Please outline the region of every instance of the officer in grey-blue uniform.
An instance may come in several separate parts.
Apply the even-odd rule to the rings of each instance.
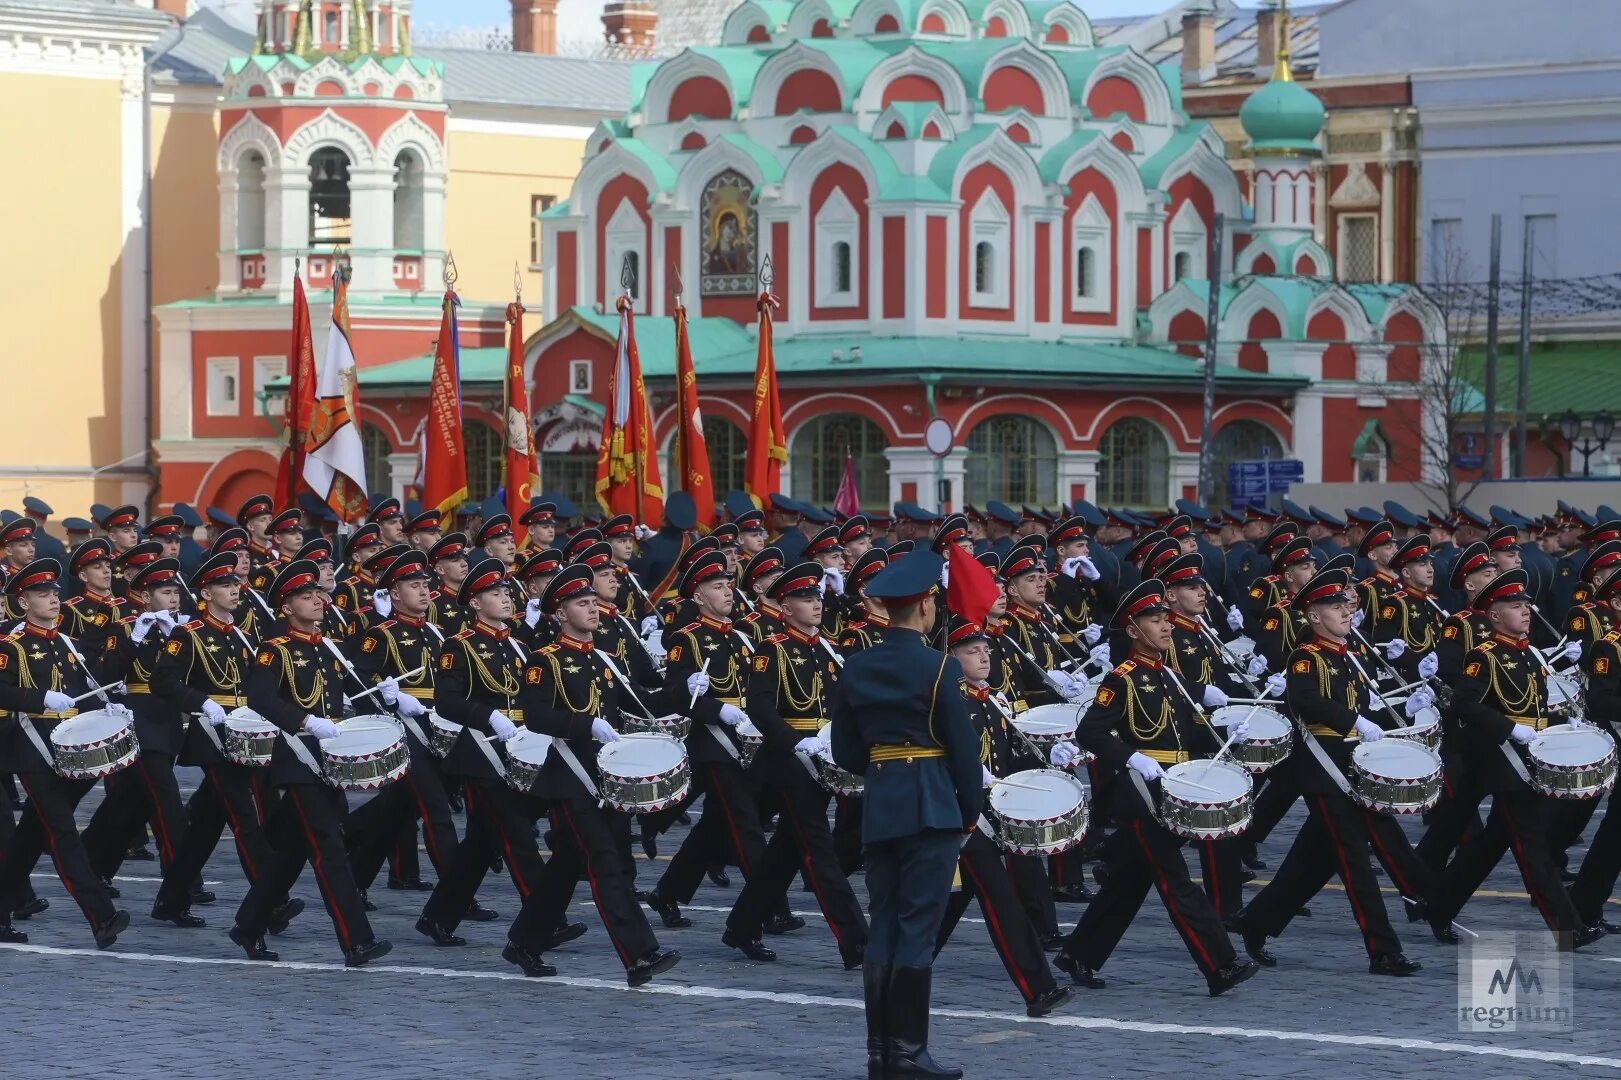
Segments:
[[[954,871],[965,834],[977,826],[983,798],[978,738],[961,691],[962,665],[926,644],[925,634],[934,625],[937,587],[944,561],[930,552],[911,552],[876,574],[866,586],[866,595],[883,600],[892,622],[881,642],[848,658],[835,691],[831,713],[833,759],[842,768],[865,777],[863,831],[870,928],[864,966],[869,1079],[893,1076],[961,1077],[962,1072],[937,1065],[926,1050],[934,943],[949,897]]]

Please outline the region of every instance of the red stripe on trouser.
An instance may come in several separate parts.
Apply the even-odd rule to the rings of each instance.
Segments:
[[[424,837],[424,842],[436,871],[442,872],[441,869],[445,864],[441,862],[441,855],[436,842],[435,831],[431,823],[429,812],[418,790],[414,785],[411,790],[418,809],[418,814],[424,825],[423,833]],[[412,834],[414,839],[415,828],[413,824]]]
[[[151,804],[151,813],[150,818],[159,842],[163,866],[167,867],[174,858],[174,851],[162,802],[144,763],[138,765],[138,770],[147,788]]]
[[[719,782],[719,766],[711,764],[711,793],[714,794],[721,806],[738,860],[740,871],[746,881],[750,875],[751,870],[730,805]]]
[[[246,872],[250,880],[250,885],[256,883],[260,875],[259,869],[254,865],[249,849],[243,838],[242,829],[231,800],[226,795],[221,779],[210,769],[210,776],[215,788],[215,793],[225,813],[233,835],[233,839]],[[250,799],[252,796],[252,788],[250,783]]]
[[[1034,996],[1028,982],[1013,957],[1007,942],[1006,935],[997,916],[994,906],[979,876],[974,872],[971,860],[965,856],[960,856],[959,862],[964,873],[968,875],[979,899],[981,908],[997,949],[1024,1000],[1030,1001]]]
[[[467,792],[468,796],[484,806],[483,815],[492,830],[499,837],[509,874],[518,890],[522,899],[527,901],[530,895],[528,886],[513,855],[509,836],[496,820],[493,802],[489,800],[487,793],[473,785],[469,785]]]
[[[17,773],[17,777],[22,783],[28,798],[28,804],[33,810],[40,823],[53,859],[53,866],[57,869],[59,877],[69,895],[78,903],[78,897],[71,881],[63,869],[62,862],[58,855],[55,835],[46,818],[44,810],[36,800],[27,773]],[[87,913],[87,917],[93,930],[99,930],[96,919]]]
[[[1399,862],[1393,858],[1393,854],[1382,841],[1373,818],[1373,811],[1364,809],[1363,814],[1370,840],[1377,852],[1381,862],[1391,876],[1392,880],[1404,898],[1418,899],[1410,882],[1402,873]]]
[[[337,897],[329,884],[320,847],[305,814],[301,799],[295,789],[289,788],[286,796],[292,799],[303,831],[311,865],[314,871],[338,933],[341,946],[345,952],[354,947],[351,931],[344,917]]]
[[[822,893],[815,871],[810,848],[806,842],[797,812],[785,805],[783,814],[788,820],[792,828],[801,853],[801,862],[814,894],[839,947],[843,951],[845,944],[836,921],[833,917]]]
[[[1375,955],[1373,942],[1368,929],[1367,916],[1359,901],[1357,893],[1353,886],[1349,863],[1345,850],[1345,846],[1338,833],[1327,810],[1327,797],[1323,795],[1315,795],[1324,824],[1334,848],[1337,862],[1340,869],[1340,875],[1353,910],[1353,915],[1365,939],[1365,949],[1371,957]]]
[[[566,804],[559,803],[556,808],[573,836],[592,892],[594,902],[615,949],[621,959],[623,965],[629,968],[634,962],[613,931],[612,925],[605,908],[597,881],[592,867],[593,863],[590,852]]]
[[[1133,818],[1133,829],[1146,861],[1153,871],[1158,889],[1170,915],[1185,939],[1189,941],[1195,951],[1196,958],[1207,973],[1213,973],[1218,969],[1201,940],[1192,930],[1179,910],[1170,890],[1168,881],[1147,843],[1142,831],[1141,818]]]
[[[1557,920],[1546,901],[1534,884],[1526,865],[1523,847],[1517,830],[1514,825],[1512,815],[1504,809],[1503,818],[1517,862],[1528,891],[1550,930],[1558,932]]]
[[[1211,892],[1210,899],[1218,917],[1224,914],[1222,910],[1222,892],[1220,884],[1220,867],[1216,840],[1206,839],[1201,841],[1204,851],[1204,859],[1210,878]]]

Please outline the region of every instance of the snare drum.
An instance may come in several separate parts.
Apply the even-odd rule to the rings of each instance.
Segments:
[[[1440,711],[1432,706],[1422,710],[1410,719],[1408,726],[1413,730],[1399,730],[1386,733],[1389,737],[1415,740],[1434,750],[1439,750],[1442,734]]]
[[[367,715],[344,720],[337,724],[338,736],[320,742],[324,763],[325,778],[329,784],[348,790],[374,790],[403,777],[409,768],[409,750],[403,730],[391,716]]]
[[[267,767],[271,764],[274,746],[280,736],[280,729],[255,711],[244,706],[232,710],[225,721],[222,742],[224,752],[228,759],[237,764],[252,767]],[[199,722],[207,723],[206,718]]]
[[[688,736],[692,722],[689,717],[673,714],[651,718],[621,712],[622,731],[628,733],[647,732],[665,734],[684,741]]]
[[[506,764],[506,778],[509,785],[520,793],[528,794],[539,777],[545,762],[550,753],[552,741],[549,737],[521,727],[514,736],[501,744]]]
[[[763,735],[751,721],[745,719],[732,728],[740,747],[740,764],[747,770],[764,743]]]
[[[1235,659],[1246,660],[1255,654],[1256,645],[1253,639],[1247,636],[1241,635],[1226,643],[1226,649]]]
[[[817,755],[812,760],[817,773],[817,777],[822,786],[834,794],[849,797],[861,797],[864,791],[864,777],[849,772],[841,768],[827,756]],[[831,747],[831,724],[821,726],[818,737],[826,744]]]
[[[1160,822],[1173,834],[1191,839],[1220,839],[1241,834],[1250,825],[1252,806],[1252,785],[1249,773],[1244,767],[1225,761],[1201,760],[1175,764],[1166,770],[1166,776],[1161,782]]]
[[[993,841],[1002,849],[1014,854],[1038,856],[1059,854],[1080,844],[1085,837],[1089,822],[1087,791],[1080,781],[1066,772],[1054,769],[1023,770],[992,784],[986,802],[986,814],[996,825]]]
[[[140,749],[134,729],[132,712],[102,709],[79,714],[56,725],[49,735],[55,771],[68,779],[92,780],[111,775],[133,764]]]
[[[1547,682],[1547,691],[1548,713],[1555,727],[1573,718],[1578,721],[1585,720],[1584,698],[1580,682],[1573,676],[1562,674],[1549,675]]]
[[[1438,753],[1420,741],[1399,738],[1359,744],[1351,753],[1351,797],[1361,805],[1379,812],[1409,815],[1426,812],[1436,803],[1442,789],[1442,762]]]
[[[1246,740],[1242,743],[1234,742],[1228,750],[1232,760],[1250,773],[1258,775],[1286,760],[1291,752],[1293,737],[1293,726],[1282,714],[1266,706],[1229,705],[1216,710],[1210,715],[1211,726],[1225,729],[1236,720],[1247,718]]]
[[[598,753],[599,793],[603,801],[613,808],[630,813],[642,814],[656,812],[680,802],[689,789],[691,776],[685,746],[671,735],[652,733],[633,733],[622,736],[619,741],[602,746]]]
[[[1595,727],[1574,728],[1567,724],[1544,728],[1527,749],[1531,764],[1531,782],[1538,792],[1555,798],[1577,800],[1598,798],[1613,789],[1617,775],[1617,750],[1614,740],[1606,733]]]
[[[1086,706],[1075,704],[1050,704],[1036,707],[1014,717],[1010,722],[1043,752],[1044,756],[1049,755],[1053,747],[1061,742],[1074,743],[1079,718]],[[1070,767],[1074,769],[1084,768],[1092,759],[1091,753],[1077,746],[1077,756]]]
[[[462,725],[454,723],[444,718],[435,710],[429,710],[428,721],[429,748],[433,754],[441,758],[447,757],[451,752],[457,740],[464,729]]]

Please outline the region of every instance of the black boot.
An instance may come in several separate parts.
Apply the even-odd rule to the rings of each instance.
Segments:
[[[885,1003],[891,969],[886,966],[866,965],[863,970],[864,980],[864,1000],[867,1029],[868,1080],[884,1080],[886,1073],[886,1043],[884,1035]]]
[[[959,1080],[963,1074],[961,1070],[941,1066],[931,1058],[927,1048],[932,976],[932,968],[897,968],[892,969],[885,1010],[885,1041],[888,1051],[888,1077],[931,1077],[940,1080]]]

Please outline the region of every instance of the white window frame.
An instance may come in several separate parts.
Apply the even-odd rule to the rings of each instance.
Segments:
[[[985,188],[970,214],[969,226],[968,261],[970,307],[1005,310],[1010,304],[1010,277],[1011,216],[992,188]],[[991,246],[993,260],[987,289],[980,290],[976,271],[979,244],[987,241]]]
[[[1186,277],[1193,280],[1205,279],[1207,275],[1206,256],[1208,245],[1208,229],[1191,201],[1185,201],[1170,223],[1171,255],[1168,265],[1172,277],[1171,285],[1177,280],[1174,272],[1177,254],[1187,254],[1189,261],[1189,269]]]
[[[1108,269],[1115,263],[1112,257],[1112,223],[1095,196],[1089,194],[1072,218],[1069,254],[1071,287],[1069,302],[1071,312],[1108,313],[1113,301],[1111,276]],[[1094,289],[1091,295],[1083,296],[1076,292],[1078,255],[1082,248],[1092,248]]]
[[[591,360],[577,359],[569,361],[569,393],[576,394],[592,394],[593,382],[593,372]],[[583,389],[581,385],[580,372],[584,372]]]
[[[206,407],[207,415],[212,417],[239,416],[241,412],[241,362],[239,357],[210,357],[205,361]],[[227,394],[227,380],[229,380],[229,394]]]
[[[624,255],[628,252],[636,252],[638,269],[634,309],[637,314],[648,313],[649,280],[649,263],[646,248],[646,226],[627,197],[621,201],[608,221],[605,231],[605,243],[604,286],[606,294],[602,299],[605,310],[611,311],[621,293],[620,276]]]
[[[858,286],[862,256],[862,248],[858,214],[841,189],[835,188],[824,202],[813,223],[817,255],[814,288],[815,305],[820,308],[842,308],[859,306]],[[835,244],[841,242],[849,244],[851,272],[848,289],[838,290],[834,254]]]
[[[258,403],[265,399],[269,382],[287,375],[288,363],[286,356],[255,356],[252,361],[253,383],[252,388],[254,397],[251,409],[258,409]]]
[[[1370,437],[1369,450],[1374,452],[1366,453],[1354,460],[1354,479],[1358,482],[1386,483],[1387,478],[1389,447],[1382,435],[1376,434]],[[1363,468],[1365,464],[1377,464],[1377,475],[1372,481],[1363,480]]]
[[[1350,223],[1354,220],[1366,220],[1371,224],[1373,239],[1373,276],[1365,280],[1369,283],[1377,283],[1380,279],[1380,260],[1379,215],[1377,211],[1359,212],[1340,212],[1336,219],[1336,275],[1341,282],[1353,283],[1347,274],[1346,265],[1348,248],[1347,243]]]

